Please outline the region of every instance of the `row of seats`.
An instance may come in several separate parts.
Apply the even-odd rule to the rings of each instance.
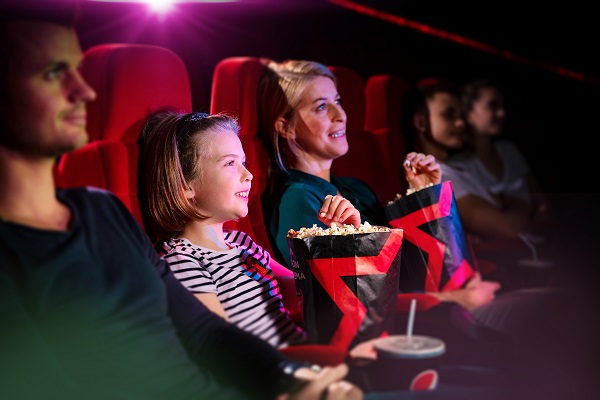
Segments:
[[[157,46],[134,44],[105,44],[92,47],[85,51],[82,75],[97,92],[97,100],[87,105],[89,144],[64,156],[56,163],[55,176],[57,187],[67,187],[89,185],[108,189],[119,197],[143,226],[138,200],[138,186],[137,173],[139,151],[137,141],[146,116],[161,106],[174,106],[188,112],[192,112],[192,97],[187,69],[181,59],[170,50]],[[373,187],[384,201],[389,200],[402,190],[402,180],[399,172],[404,149],[397,121],[402,90],[408,86],[400,77],[378,76],[369,78],[366,83],[356,71],[346,67],[330,66],[338,81],[343,104],[348,115],[347,134],[351,149],[348,155],[334,161],[333,173],[361,178]],[[230,223],[229,227],[239,229],[249,234],[273,255],[264,221],[261,196],[267,185],[266,171],[268,152],[258,137],[257,96],[258,79],[265,67],[265,59],[250,57],[230,57],[219,62],[213,72],[210,113],[223,112],[238,118],[241,126],[240,138],[246,152],[248,168],[254,176],[247,217]],[[301,346],[286,350],[295,357],[327,365],[337,364],[345,358],[344,351],[318,346]],[[297,321],[301,320],[292,273],[274,259],[271,265],[281,286],[284,303]],[[430,299],[421,299],[417,309],[426,309],[434,304]],[[406,301],[398,301],[399,309],[406,309]]]
[[[62,157],[57,164],[55,176],[58,187],[88,185],[106,188],[116,194],[130,209],[138,221],[142,224],[137,195],[137,140],[146,115],[161,106],[172,105],[191,112],[192,102],[188,72],[182,60],[172,51],[158,46],[131,44],[105,44],[92,47],[86,51],[82,74],[98,94],[98,99],[87,106],[89,142],[86,146]],[[398,77],[386,80],[379,76],[371,77],[366,84],[357,72],[347,67],[330,66],[337,78],[344,107],[348,115],[347,132],[350,149],[348,154],[334,162],[333,173],[357,177],[371,185],[383,201],[388,201],[404,189],[399,171],[405,148],[398,128],[398,92],[391,83],[404,82]],[[265,67],[263,59],[252,57],[230,57],[218,63],[213,72],[210,113],[225,112],[238,118],[241,125],[241,138],[248,160],[249,169],[254,175],[248,217],[229,225],[249,233],[273,255],[264,224],[261,196],[267,185],[266,171],[268,151],[257,137],[258,125],[256,95],[258,78]]]

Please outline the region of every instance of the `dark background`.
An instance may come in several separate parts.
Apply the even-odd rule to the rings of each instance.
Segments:
[[[82,0],[82,14],[78,27],[83,48],[110,42],[125,42],[155,44],[170,48],[182,58],[188,67],[196,111],[208,111],[212,70],[219,60],[232,56],[262,56],[276,59],[295,58],[311,59],[330,65],[348,66],[356,70],[366,79],[371,74],[390,73],[401,75],[412,81],[425,76],[443,76],[460,83],[472,78],[491,77],[504,84],[509,110],[509,122],[522,128],[508,133],[522,150],[548,192],[581,192],[596,193],[597,150],[594,144],[598,131],[597,120],[600,90],[600,70],[596,55],[599,36],[590,6],[578,0],[554,6],[512,1],[497,3],[469,2],[429,2],[410,0],[353,1],[372,10],[381,11],[486,45],[491,53],[357,12],[325,0],[243,0],[233,3],[198,3],[176,4],[169,14],[160,15],[149,12],[147,5]],[[570,75],[555,73],[556,68],[564,68]],[[502,52],[512,54],[512,60],[502,56]]]

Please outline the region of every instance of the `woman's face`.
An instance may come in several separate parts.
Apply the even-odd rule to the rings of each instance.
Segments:
[[[297,120],[294,129],[297,141],[303,149],[304,161],[326,162],[330,163],[335,159],[347,153],[349,147],[346,135],[346,115],[340,103],[340,96],[334,82],[329,78],[319,76],[308,83],[302,95],[301,100],[296,110],[297,114]]]
[[[202,142],[205,147],[200,154],[197,167],[200,172],[198,178],[189,183],[193,190],[192,194],[197,208],[202,214],[210,216],[208,223],[224,222],[245,217],[248,212],[248,197],[251,187],[251,181],[253,176],[246,167],[246,158],[238,135],[232,131],[210,133],[213,137]]]
[[[472,128],[474,133],[480,135],[499,135],[503,130],[505,119],[504,99],[500,91],[495,88],[480,88],[478,98],[473,102],[471,110],[466,114],[466,120]]]
[[[432,140],[441,146],[447,149],[456,149],[461,147],[463,143],[465,132],[465,124],[462,115],[462,107],[459,99],[453,94],[440,92],[435,94],[427,103],[430,116],[430,127]]]

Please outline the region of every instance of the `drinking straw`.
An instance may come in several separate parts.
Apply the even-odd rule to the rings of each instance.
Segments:
[[[412,299],[411,302],[409,314],[409,318],[407,328],[407,334],[406,332],[407,339],[407,343],[410,344],[412,339],[412,335],[414,323],[415,314],[416,306],[416,299]]]

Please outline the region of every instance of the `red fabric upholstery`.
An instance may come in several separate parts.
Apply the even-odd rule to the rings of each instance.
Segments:
[[[365,130],[365,86],[363,78],[355,71],[346,67],[328,66],[336,77],[343,107],[347,115],[347,137],[350,148],[347,154],[335,160],[332,165],[332,172],[339,176],[348,176],[360,179],[367,183],[379,196],[383,204],[393,199],[400,189],[399,174],[390,168],[389,146],[384,142],[385,138]]]
[[[216,65],[213,75],[211,98],[211,113],[224,113],[236,117],[241,125],[240,138],[246,155],[247,167],[253,175],[249,201],[249,211],[247,216],[229,225],[247,233],[253,237],[255,241],[272,254],[273,253],[268,236],[261,201],[261,197],[267,185],[267,174],[269,151],[257,137],[258,123],[257,96],[257,87],[258,81],[265,68],[263,59],[252,57],[230,57],[222,60]]]
[[[222,60],[216,65],[213,75],[211,98],[211,113],[224,113],[238,118],[241,126],[240,137],[247,159],[247,167],[253,175],[252,186],[250,194],[248,216],[228,225],[250,234],[258,244],[274,255],[268,237],[261,200],[261,196],[266,188],[267,184],[268,151],[257,137],[258,129],[257,88],[258,81],[265,68],[265,59],[253,57],[230,57]],[[296,345],[280,349],[281,352],[291,358],[321,365],[336,365],[344,362],[347,355],[346,350],[326,345]],[[273,259],[270,265],[276,275],[282,294],[284,305],[291,315],[292,319],[301,325],[303,321],[302,314],[297,298],[293,273]]]
[[[402,77],[388,74],[381,74],[368,77],[365,86],[365,129],[377,136],[383,150],[384,155],[387,159],[386,163],[391,171],[398,171],[399,175],[394,175],[394,184],[399,186],[399,193],[405,193],[407,188],[406,181],[403,177],[402,168],[402,162],[406,153],[405,140],[401,131],[400,122],[402,104],[406,93],[410,88],[410,83]]]
[[[58,187],[87,186],[94,186],[110,190],[118,196],[142,224],[137,195],[137,173],[138,149],[137,141],[145,118],[149,113],[162,106],[171,105],[190,112],[192,107],[190,84],[186,68],[183,62],[176,54],[165,48],[156,46],[132,44],[105,44],[92,47],[85,51],[82,73],[84,77],[97,93],[97,99],[87,105],[89,143],[83,147],[63,156],[59,161],[55,174]]]

